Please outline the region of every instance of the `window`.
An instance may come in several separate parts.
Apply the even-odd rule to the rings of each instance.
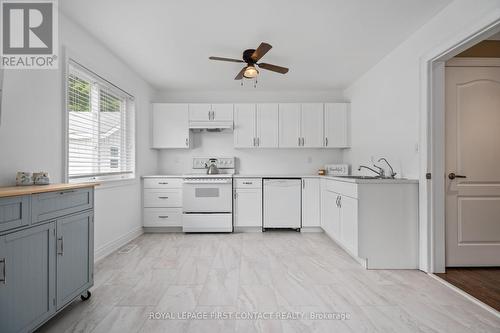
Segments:
[[[135,133],[134,102],[131,96],[70,59],[67,79],[67,117],[68,121],[67,142],[67,173],[69,182],[77,182],[99,180],[109,180],[135,178]]]

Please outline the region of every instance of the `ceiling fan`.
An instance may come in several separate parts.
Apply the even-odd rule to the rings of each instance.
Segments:
[[[290,69],[283,67],[266,63],[257,63],[272,47],[270,44],[262,42],[257,49],[248,49],[244,51],[242,56],[242,60],[229,58],[211,56],[209,59],[212,60],[224,61],[242,63],[248,64],[239,72],[235,78],[235,80],[240,80],[244,78],[252,79],[258,76],[259,72],[255,66],[257,65],[260,69],[264,69],[282,74],[286,74]]]

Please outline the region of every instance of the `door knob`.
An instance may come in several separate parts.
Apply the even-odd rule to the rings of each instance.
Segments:
[[[454,173],[450,173],[448,176],[449,179],[452,180],[456,178],[467,178],[466,176],[462,175],[457,175]]]

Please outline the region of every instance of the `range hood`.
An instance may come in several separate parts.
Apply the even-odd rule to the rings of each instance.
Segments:
[[[190,121],[189,124],[189,128],[199,130],[216,131],[229,130],[233,130],[233,122],[231,121]]]

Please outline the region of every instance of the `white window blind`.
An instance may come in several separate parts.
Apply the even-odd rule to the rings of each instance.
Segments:
[[[76,182],[98,180],[109,180],[135,178],[135,120],[133,98],[123,91],[70,59],[67,79],[67,117],[68,121],[67,144],[67,173],[69,182]]]

